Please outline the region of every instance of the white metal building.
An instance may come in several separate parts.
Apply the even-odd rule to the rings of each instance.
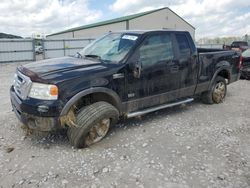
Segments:
[[[143,30],[160,29],[164,29],[168,28],[171,29],[175,29],[189,31],[193,39],[195,35],[195,28],[190,24],[170,9],[166,7],[163,8],[154,10],[140,13],[127,16],[114,19],[96,23],[82,26],[80,27],[70,29],[49,35],[48,34],[47,39],[57,39],[80,38],[96,38],[110,31],[133,30]]]

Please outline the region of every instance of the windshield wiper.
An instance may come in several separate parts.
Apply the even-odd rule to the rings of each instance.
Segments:
[[[102,59],[101,56],[100,56],[93,54],[88,54],[83,56],[85,57],[89,58],[88,57],[96,59],[104,63],[109,63],[113,61],[110,60]]]
[[[93,54],[86,54],[88,55],[84,55],[84,57],[88,57],[97,59],[101,60],[101,57],[97,55]]]

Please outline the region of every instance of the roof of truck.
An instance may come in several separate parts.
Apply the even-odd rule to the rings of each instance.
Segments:
[[[143,34],[153,32],[162,32],[166,31],[181,32],[187,32],[189,31],[174,29],[158,29],[154,30],[128,30],[114,31],[109,33],[124,33],[139,34]]]

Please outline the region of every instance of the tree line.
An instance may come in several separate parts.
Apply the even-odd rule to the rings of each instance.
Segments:
[[[241,37],[231,36],[233,37],[222,37],[208,38],[204,37],[206,38],[201,38],[196,42],[199,44],[222,44],[229,45],[234,41],[246,41],[250,43],[250,35],[247,34]]]

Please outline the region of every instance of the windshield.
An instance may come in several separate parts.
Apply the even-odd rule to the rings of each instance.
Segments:
[[[95,41],[83,49],[80,53],[82,57],[98,58],[99,59],[105,62],[117,63],[123,59],[134,45],[138,37],[138,35],[133,34],[115,33],[111,33]]]
[[[250,49],[248,49],[246,50],[242,53],[243,58],[244,57],[250,57]]]

